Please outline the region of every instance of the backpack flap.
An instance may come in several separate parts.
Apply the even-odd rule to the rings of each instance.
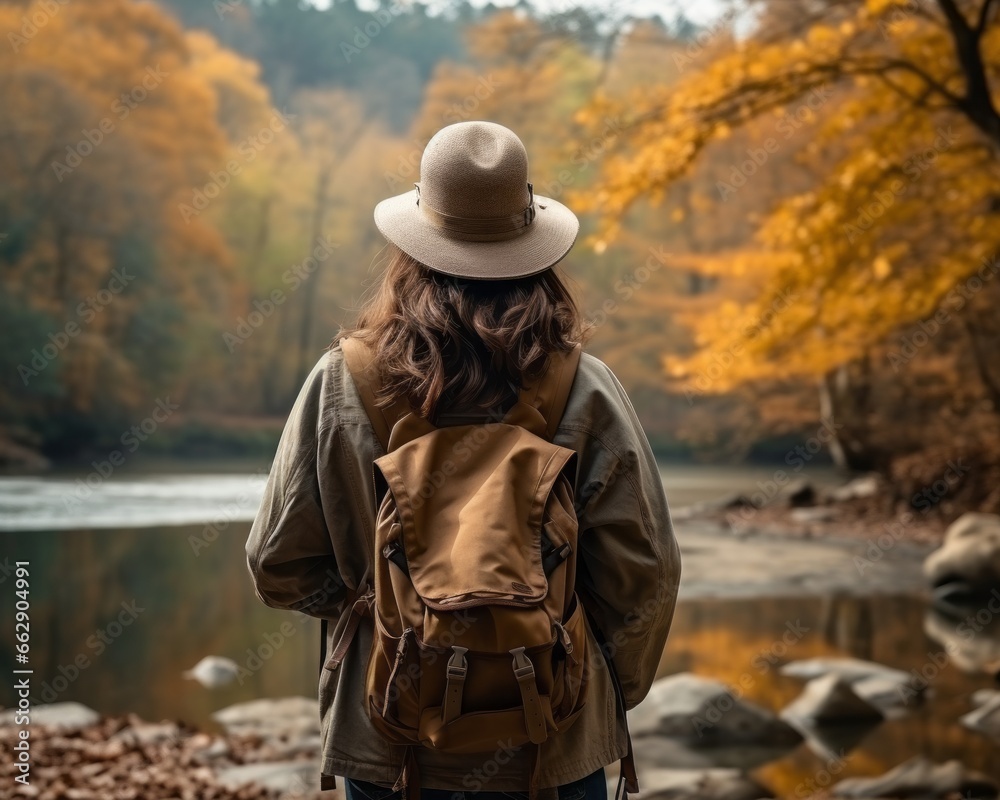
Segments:
[[[484,426],[456,426],[434,430],[433,435],[414,440],[375,460],[375,465],[393,496],[401,527],[400,537],[410,580],[425,605],[442,612],[488,604],[524,607],[541,604],[549,592],[542,556],[542,522],[546,502],[558,477],[566,470],[571,481],[576,463],[574,451],[548,443],[521,427],[502,423]],[[530,491],[516,491],[515,487],[528,487]]]

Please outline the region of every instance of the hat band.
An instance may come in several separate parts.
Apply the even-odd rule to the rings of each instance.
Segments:
[[[415,183],[417,198],[417,204],[425,218],[441,231],[453,238],[465,241],[500,241],[520,236],[534,221],[536,214],[532,184],[528,182],[529,203],[522,212],[514,215],[485,218],[473,218],[448,215],[433,208],[420,199],[420,184]]]

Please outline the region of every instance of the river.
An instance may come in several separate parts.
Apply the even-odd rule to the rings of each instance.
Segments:
[[[5,571],[15,560],[31,563],[31,658],[36,696],[42,701],[75,700],[107,713],[135,712],[147,719],[172,718],[211,728],[210,713],[233,703],[263,696],[314,695],[319,654],[317,621],[267,608],[256,599],[247,575],[243,546],[266,478],[258,465],[198,467],[170,465],[97,480],[86,474],[0,478],[0,533],[5,561],[0,566],[0,607],[10,622],[15,590]],[[664,675],[687,669],[745,687],[745,697],[776,711],[796,696],[802,685],[777,673],[779,663],[820,655],[851,655],[906,669],[924,669],[941,646],[926,635],[927,601],[917,582],[920,553],[900,549],[895,567],[917,577],[910,582],[853,582],[848,565],[838,583],[818,580],[840,552],[809,543],[776,540],[740,542],[749,554],[797,552],[800,564],[813,558],[817,581],[771,580],[765,573],[756,584],[735,592],[725,573],[705,580],[726,555],[744,563],[733,538],[677,523],[685,561],[685,584],[660,672]],[[953,757],[1000,778],[996,745],[957,724],[974,690],[992,685],[986,674],[965,673],[949,662],[935,672],[935,695],[926,706],[903,719],[885,722],[855,744],[835,776],[878,774],[919,753],[939,762]],[[662,474],[671,503],[677,508],[737,491],[751,492],[774,475],[773,468],[662,465]],[[751,773],[772,789],[789,796],[824,769],[824,760],[804,745]],[[208,653],[230,657],[247,668],[245,680],[211,691],[181,675]],[[13,665],[12,630],[0,634],[0,666],[8,676]],[[838,481],[829,469],[814,466],[806,477],[823,486]],[[9,680],[0,687],[0,705],[15,702]],[[791,624],[799,633],[789,641],[785,634]],[[842,550],[847,565],[853,551]]]

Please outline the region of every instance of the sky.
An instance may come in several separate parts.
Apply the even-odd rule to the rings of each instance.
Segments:
[[[726,6],[725,0],[700,0],[696,3],[673,0],[613,0],[616,10],[640,16],[650,16],[658,13],[671,20],[678,12],[683,11],[686,17],[696,23],[706,24],[718,19],[724,13]],[[608,0],[583,0],[579,3],[568,0],[534,0],[534,5],[543,10],[557,10],[578,6],[599,9],[607,8]],[[492,0],[496,6],[514,5],[517,0]],[[313,0],[314,4],[320,7],[324,7],[329,4],[329,0]],[[485,5],[489,0],[472,0],[472,4],[478,6]],[[366,5],[365,0],[358,0],[359,8]],[[432,7],[436,4],[431,0],[427,4]]]

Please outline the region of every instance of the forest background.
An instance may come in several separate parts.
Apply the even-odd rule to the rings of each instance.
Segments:
[[[886,476],[901,496],[959,464],[961,507],[1000,510],[1000,112],[1000,4],[989,0],[764,0],[718,5],[716,18],[696,24],[669,5],[657,16],[638,17],[622,6],[433,4],[336,0],[321,8],[294,0],[34,0],[0,1],[0,460],[17,468],[88,460],[134,436],[146,452],[196,457],[271,452],[301,381],[378,273],[384,243],[371,221],[376,201],[411,188],[425,142],[440,126],[484,118],[513,127],[529,149],[535,192],[567,202],[582,218],[581,240],[563,265],[595,330],[588,349],[608,363],[625,385],[654,447],[662,457],[708,461],[769,460],[795,470],[820,459]]]

